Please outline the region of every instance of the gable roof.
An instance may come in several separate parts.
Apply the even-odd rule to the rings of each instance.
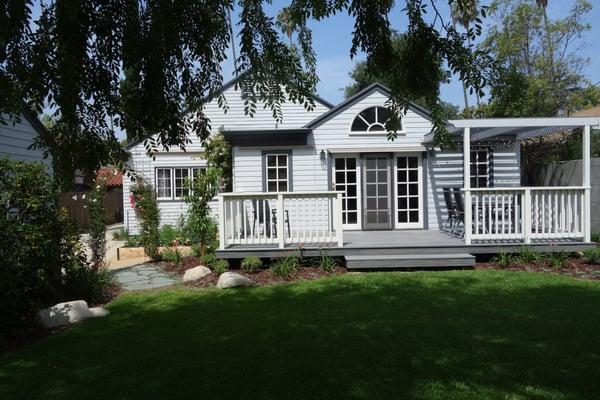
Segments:
[[[389,97],[391,93],[390,89],[378,82],[375,82],[339,104],[327,112],[316,118],[303,127],[312,129],[317,127],[368,96],[377,91]],[[432,121],[431,113],[429,110],[412,102],[408,102],[408,108],[416,113],[429,120]]]
[[[39,119],[35,113],[23,102],[22,105],[22,113],[24,117],[32,126],[37,133],[41,136],[50,134],[48,130]]]
[[[239,81],[249,74],[249,71],[248,71],[235,77],[222,85],[220,89],[209,97],[208,96],[204,98],[204,102],[208,102],[212,101],[215,97],[224,92],[230,88],[235,86]],[[326,107],[330,109],[334,108],[334,105],[316,94],[317,93],[311,93],[311,97],[315,100],[322,104]],[[124,146],[124,150],[128,150],[142,142],[143,141],[139,139],[131,142]]]

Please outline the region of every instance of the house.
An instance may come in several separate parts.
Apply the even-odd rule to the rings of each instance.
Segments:
[[[41,162],[47,165],[50,170],[51,166],[51,157],[44,158],[43,150],[30,148],[37,136],[47,134],[47,130],[34,113],[24,106],[23,112],[18,121],[13,122],[5,118],[5,123],[0,123],[0,157],[7,157],[18,160],[32,162]]]
[[[288,249],[303,248],[306,255],[318,255],[320,250],[345,257],[348,267],[458,266],[474,264],[473,254],[516,250],[519,246],[528,245],[538,249],[579,249],[589,245],[589,157],[584,166],[582,187],[530,188],[520,186],[519,140],[566,129],[584,127],[584,148],[589,149],[589,128],[600,124],[598,118],[563,118],[451,120],[448,126],[455,138],[456,150],[442,150],[433,144],[432,124],[429,111],[413,103],[403,116],[397,139],[389,142],[384,125],[388,116],[386,106],[390,90],[375,83],[335,107],[315,95],[315,108],[309,111],[301,105],[286,103],[283,107],[283,123],[277,124],[268,109],[258,108],[254,118],[245,115],[243,102],[233,80],[222,88],[230,109],[225,113],[213,102],[207,105],[206,112],[214,128],[222,130],[233,147],[233,192],[219,194],[212,208],[219,223],[220,257],[236,258],[255,255],[263,257],[281,256]],[[131,163],[135,170],[155,185],[163,223],[174,224],[187,210],[182,198],[186,178],[205,166],[199,141],[194,137],[186,152],[173,150],[156,154],[155,159],[146,156],[143,143],[130,144]],[[128,201],[124,201],[125,226],[132,232],[138,231],[138,225]],[[123,193],[128,198],[130,182],[124,182]]]

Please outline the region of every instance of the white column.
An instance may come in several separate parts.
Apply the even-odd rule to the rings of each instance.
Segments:
[[[283,249],[285,246],[285,235],[286,233],[284,229],[285,225],[284,216],[285,215],[284,210],[284,199],[282,193],[278,193],[277,198],[277,234],[278,246]]]
[[[583,212],[584,216],[584,242],[591,242],[591,136],[591,126],[585,125],[583,132],[583,155],[582,160],[583,176],[583,180],[582,184],[584,188],[584,208]]]
[[[226,247],[225,239],[226,237],[225,233],[226,221],[225,215],[224,198],[221,194],[218,198],[219,226],[218,230],[219,238],[219,249],[223,251]]]
[[[463,174],[464,180],[463,184],[464,192],[464,214],[465,244],[469,245],[471,244],[472,224],[472,212],[470,184],[471,175],[470,174],[470,140],[471,142],[470,127],[465,127],[463,133]]]
[[[531,242],[532,222],[532,211],[531,188],[525,188],[523,195],[522,212],[521,214],[524,243],[529,245]]]
[[[338,247],[343,247],[343,236],[342,215],[342,211],[343,207],[342,202],[342,193],[338,192],[336,197],[334,201],[335,207],[333,208],[334,216],[334,221],[336,233],[336,237],[338,245]]]

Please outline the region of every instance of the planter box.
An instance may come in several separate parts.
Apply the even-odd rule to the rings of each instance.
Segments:
[[[146,255],[143,247],[121,247],[117,249],[117,260],[124,260],[134,258],[139,258],[146,257]],[[161,254],[173,248],[177,248],[184,256],[189,256],[193,254],[192,247],[190,246],[176,246],[174,247],[159,247],[158,250]]]

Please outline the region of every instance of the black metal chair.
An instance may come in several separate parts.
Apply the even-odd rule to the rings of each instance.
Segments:
[[[463,224],[463,231],[460,237],[464,236],[464,225],[465,227],[464,214],[465,214],[464,207],[463,196],[462,198],[461,188],[457,187],[452,188],[454,200],[456,207],[456,221],[452,230],[452,234],[460,222]]]
[[[257,222],[259,229],[262,223],[264,227],[266,236],[271,237],[277,237],[277,209],[271,209],[268,201],[258,200],[252,200],[253,208],[253,225],[252,232],[255,232]],[[288,237],[291,236],[290,223],[288,210],[284,210],[285,214],[285,219],[284,223],[286,224],[288,232]],[[273,236],[271,236],[271,232],[273,232]]]
[[[443,189],[443,193],[447,211],[448,217],[444,224],[442,229],[449,233],[453,232],[454,223],[457,217],[456,214],[456,206],[453,199],[451,188],[445,187]]]

